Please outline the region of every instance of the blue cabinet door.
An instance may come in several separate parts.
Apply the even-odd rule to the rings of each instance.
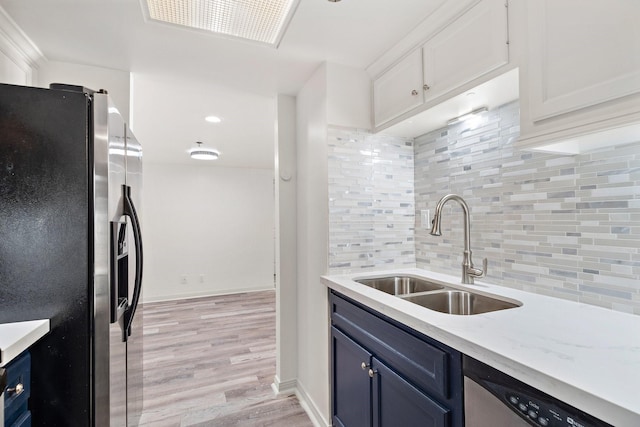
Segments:
[[[23,353],[10,362],[6,367],[6,376],[7,384],[3,395],[4,415],[3,426],[9,427],[26,426],[30,426],[30,413],[28,409],[28,403],[31,392],[31,357],[29,351]]]
[[[331,292],[332,356],[333,425],[339,427],[462,427],[464,423],[461,354],[457,351],[415,331],[377,312],[335,292]],[[365,370],[360,366],[365,362]]]
[[[427,395],[412,385],[380,361],[374,357],[372,361],[372,367],[374,374],[372,384],[372,401],[374,410],[373,417],[373,427],[450,427],[451,411],[433,400]]]
[[[332,338],[332,361],[333,367],[332,371],[333,391],[333,423],[335,427],[371,427],[371,384],[369,374],[371,359],[371,354],[333,326],[331,332]]]

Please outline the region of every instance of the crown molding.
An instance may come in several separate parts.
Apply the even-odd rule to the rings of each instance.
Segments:
[[[28,66],[31,71],[35,70],[40,66],[38,65],[47,59],[35,44],[0,5],[0,51],[19,65]]]

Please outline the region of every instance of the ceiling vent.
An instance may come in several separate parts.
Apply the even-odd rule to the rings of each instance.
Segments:
[[[265,44],[275,47],[279,44],[300,0],[141,0],[147,17],[152,20],[209,32],[228,37],[248,40]]]

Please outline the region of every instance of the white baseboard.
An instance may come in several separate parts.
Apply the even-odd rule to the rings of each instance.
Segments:
[[[304,388],[301,383],[297,383],[296,390],[296,395],[298,399],[301,406],[305,411],[314,425],[316,427],[331,427],[331,423],[329,422],[323,417],[321,412],[315,403],[310,397]]]
[[[143,293],[143,299],[142,303],[148,303],[170,301],[190,299],[233,294],[266,291],[275,291],[275,288],[273,286],[269,287],[253,288],[229,289],[214,290],[199,292],[185,293],[181,294],[145,297]]]
[[[296,394],[297,386],[297,380],[295,379],[285,381],[281,381],[277,374],[274,378],[274,381],[271,386],[276,396],[291,395]]]

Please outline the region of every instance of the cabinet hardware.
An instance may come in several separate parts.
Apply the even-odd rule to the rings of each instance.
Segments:
[[[6,389],[7,395],[10,396],[14,394],[17,396],[23,393],[24,389],[24,385],[22,383],[18,383],[15,387],[9,388]]]
[[[362,370],[365,370],[371,366],[365,362],[362,362],[361,365]]]
[[[426,91],[430,89],[430,86],[426,84],[423,85],[423,90]]]
[[[377,372],[378,371],[370,368],[368,372],[369,377],[373,378],[374,376]]]
[[[414,89],[413,91],[412,89],[411,95],[415,96],[418,95],[418,91]]]

